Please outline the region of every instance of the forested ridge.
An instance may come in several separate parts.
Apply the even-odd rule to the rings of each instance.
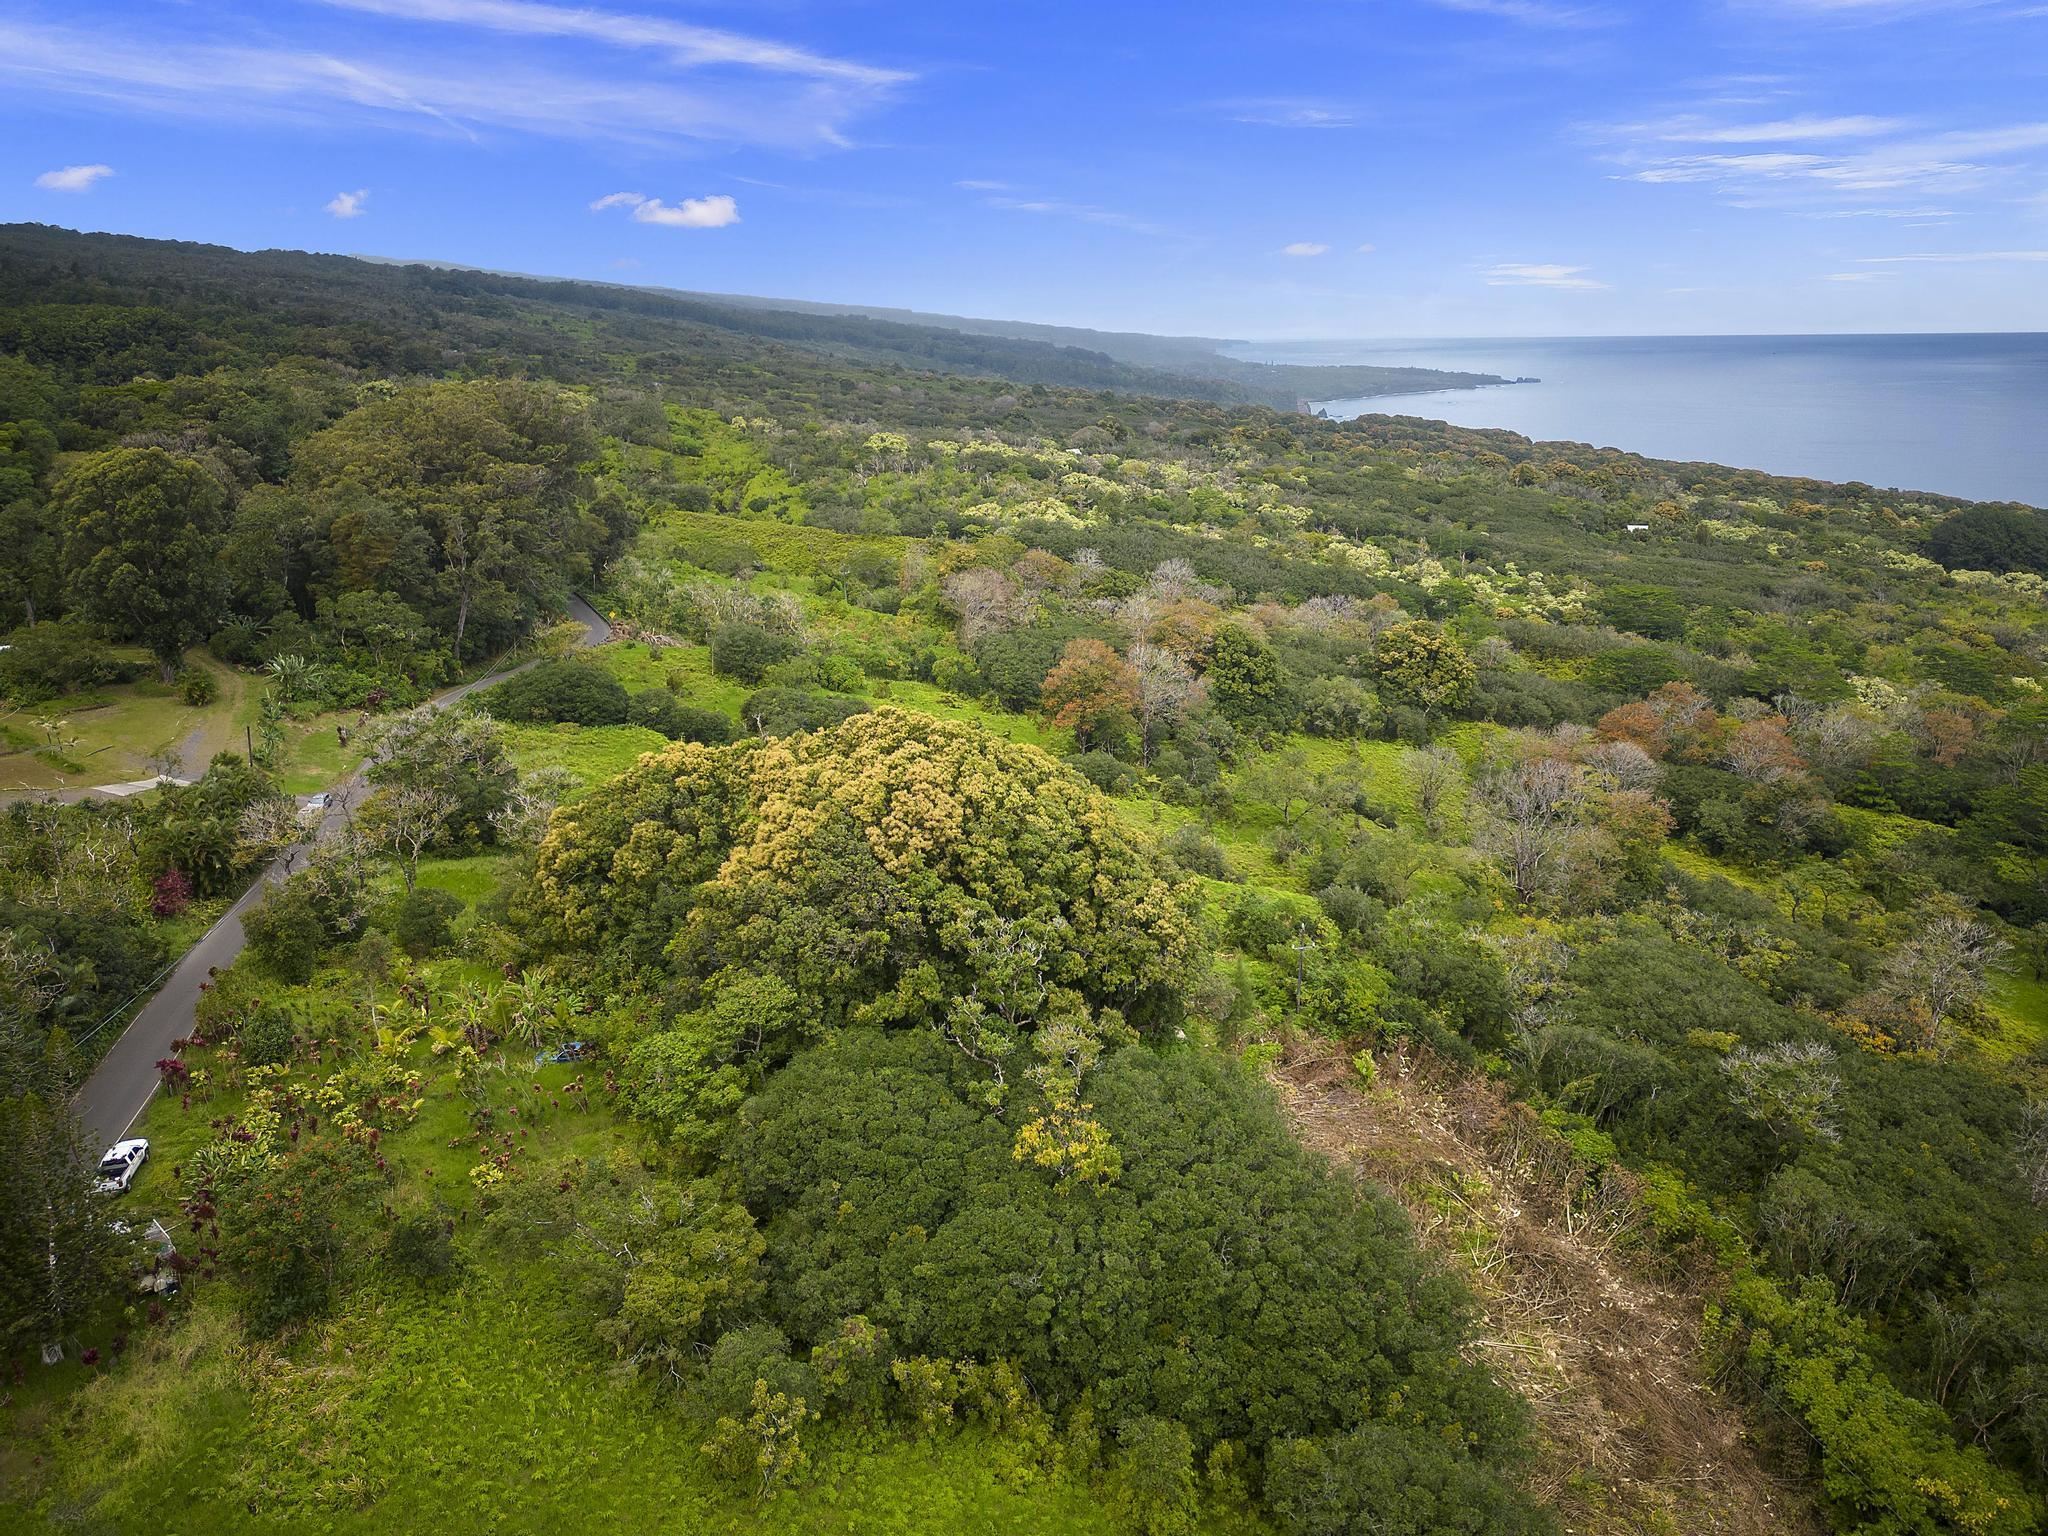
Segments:
[[[2048,1519],[2048,541],[2042,512],[1658,461],[1391,416],[1337,423],[1211,398],[1103,355],[869,319],[734,310],[598,287],[17,228],[0,233],[0,730],[0,1164],[4,1507],[33,1528],[152,1529],[586,1529],[595,1520],[733,1530],[1764,1531],[2022,1534]],[[212,982],[143,1122],[153,1155],[128,1194],[99,1196],[64,1103],[137,994],[302,828],[295,800],[362,763],[363,803],[246,913],[247,952]],[[1542,1361],[1622,1294],[1666,1308],[1653,1391]],[[128,801],[72,794],[119,762],[184,779]],[[607,613],[615,638],[572,654],[556,625],[572,591]],[[411,710],[446,685],[521,662],[525,669],[438,714]],[[131,1288],[151,1268],[180,1276],[174,1297]],[[178,1252],[137,1249],[154,1216]]]

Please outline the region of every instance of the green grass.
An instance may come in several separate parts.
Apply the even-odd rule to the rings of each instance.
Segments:
[[[581,794],[631,769],[643,754],[663,750],[669,742],[657,732],[641,726],[509,725],[505,729],[509,754],[523,772],[545,767],[563,768],[578,778]]]
[[[752,548],[763,567],[797,576],[833,570],[858,552],[879,552],[895,558],[919,541],[903,536],[847,534],[828,529],[764,520],[735,518],[717,514],[676,510],[663,515],[650,540],[657,554],[678,557],[677,543],[686,544],[693,537],[707,537],[723,542],[743,542]]]
[[[559,1296],[484,1270],[439,1296],[397,1288],[359,1294],[345,1310],[286,1351],[249,1346],[214,1302],[201,1301],[189,1323],[120,1372],[86,1387],[51,1425],[84,1425],[38,1503],[89,1510],[95,1530],[153,1536],[303,1531],[335,1536],[393,1531],[579,1533],[595,1530],[760,1533],[1107,1533],[1116,1529],[1085,1487],[1004,1488],[991,1475],[984,1443],[972,1434],[920,1446],[891,1437],[871,1445],[813,1430],[811,1480],[761,1503],[718,1487],[697,1447],[702,1435],[672,1405],[610,1371],[563,1319]]]
[[[1721,878],[1745,890],[1759,894],[1767,894],[1767,882],[1758,876],[1693,846],[1672,841],[1664,846],[1663,857],[1681,872],[1698,879]]]
[[[194,653],[194,663],[215,674],[222,691],[213,704],[202,708],[186,705],[176,688],[153,677],[24,708],[14,722],[25,736],[39,743],[54,735],[65,743],[61,755],[78,768],[69,769],[38,753],[20,749],[0,755],[0,782],[11,788],[43,788],[128,782],[152,775],[151,756],[183,747],[183,772],[195,778],[217,748],[212,743],[240,735],[235,716],[250,680]],[[39,720],[59,723],[54,731],[47,733],[33,723]]]
[[[1994,975],[1985,1003],[1986,1011],[1994,1027],[1990,1034],[1976,1036],[1977,1048],[1992,1061],[2008,1062],[2048,1046],[2048,982],[2038,981],[2013,969]]]
[[[873,702],[921,712],[939,718],[970,722],[1009,740],[1036,746],[1058,755],[1072,748],[1071,732],[1050,727],[1038,716],[1013,713],[986,702],[951,693],[931,683],[898,679],[871,683],[868,693]]]

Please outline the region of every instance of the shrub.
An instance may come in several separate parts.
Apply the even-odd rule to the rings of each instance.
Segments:
[[[1371,934],[1385,916],[1386,908],[1383,903],[1365,891],[1351,885],[1331,885],[1318,892],[1317,899],[1327,917],[1341,931],[1349,935]]]
[[[104,643],[85,625],[69,621],[43,622],[7,635],[8,649],[0,653],[0,686],[15,703],[38,702],[92,687],[131,680],[142,670],[135,664],[118,660]]]
[[[453,1277],[460,1266],[460,1254],[454,1245],[452,1224],[442,1218],[425,1214],[399,1218],[393,1225],[384,1244],[384,1262],[397,1273],[424,1285],[439,1285]]]
[[[297,1023],[285,1009],[274,1007],[258,1007],[243,1019],[236,1033],[237,1050],[245,1064],[258,1066],[283,1064],[291,1060],[297,1048]]]
[[[392,927],[394,938],[405,951],[416,958],[425,956],[446,948],[451,941],[453,920],[463,911],[464,903],[450,892],[428,887],[419,887],[406,895],[398,905]]]
[[[1223,848],[1193,822],[1178,827],[1162,841],[1162,849],[1188,872],[1211,879],[1229,881],[1238,878],[1230,868]]]
[[[746,725],[765,737],[826,728],[868,711],[869,705],[862,700],[796,688],[769,687],[759,690],[747,698],[742,706],[742,718]]]
[[[1457,1453],[1445,1438],[1390,1424],[1369,1424],[1326,1441],[1299,1439],[1278,1442],[1268,1460],[1266,1498],[1282,1530],[1293,1536],[1341,1536],[1367,1529],[1386,1536],[1516,1536],[1548,1530],[1548,1523],[1511,1490],[1493,1469]]]
[[[1100,790],[1113,794],[1125,792],[1137,781],[1137,771],[1107,751],[1095,750],[1082,753],[1068,760],[1069,766]]]
[[[625,688],[617,679],[591,663],[571,660],[544,661],[484,692],[479,702],[496,718],[507,721],[593,725],[621,724],[628,719],[629,702]]]
[[[681,737],[687,707],[667,689],[640,690],[631,695],[628,704],[626,723],[653,729],[672,741]]]
[[[242,918],[249,950],[264,967],[281,980],[296,985],[310,981],[329,936],[310,892],[301,881],[289,881],[271,888]]]
[[[1225,932],[1232,943],[1247,954],[1260,957],[1279,954],[1295,938],[1300,927],[1305,923],[1312,929],[1316,926],[1317,915],[1313,908],[1295,898],[1279,895],[1266,896],[1255,890],[1247,890],[1235,896],[1226,915]]]
[[[737,622],[721,625],[710,637],[710,652],[713,668],[717,673],[751,685],[760,683],[770,667],[794,657],[800,648],[793,638],[756,624]]]
[[[1110,1502],[1127,1527],[1146,1536],[1178,1536],[1192,1529],[1198,1507],[1192,1438],[1183,1424],[1153,1416],[1142,1416],[1125,1425],[1119,1435],[1119,1449],[1113,1468]]]
[[[730,743],[739,736],[739,727],[732,717],[716,710],[694,706],[684,706],[681,715],[681,726],[676,739],[707,745],[722,745]]]
[[[181,700],[186,704],[195,707],[202,707],[212,704],[218,696],[218,683],[213,674],[205,668],[185,668],[178,675],[178,683]]]
[[[851,657],[843,655],[831,655],[820,658],[818,665],[818,680],[821,686],[831,691],[849,693],[858,690],[864,680],[864,673],[860,664]]]
[[[151,914],[160,919],[171,918],[180,915],[189,907],[192,897],[191,881],[178,869],[169,869],[155,879],[151,887]]]

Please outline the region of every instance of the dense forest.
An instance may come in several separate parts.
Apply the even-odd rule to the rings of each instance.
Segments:
[[[1087,351],[872,319],[730,309],[624,289],[13,228],[0,232],[0,751],[0,1333],[0,1508],[53,1529],[580,1529],[600,1520],[726,1530],[2033,1533],[2048,1514],[2048,537],[2041,512],[1634,457],[1397,417],[1320,421]],[[126,1194],[98,1194],[68,1097],[167,963],[276,860],[139,1129],[153,1156]],[[362,765],[362,798],[332,835],[309,839],[296,801]],[[89,795],[121,762],[165,777],[146,795]],[[576,593],[611,621],[595,647],[558,622]]]

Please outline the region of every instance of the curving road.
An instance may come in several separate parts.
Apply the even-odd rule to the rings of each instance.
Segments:
[[[74,1097],[74,1105],[91,1146],[96,1149],[120,1139],[140,1116],[160,1084],[155,1062],[173,1054],[170,1043],[191,1034],[199,991],[214,972],[230,966],[245,946],[241,917],[268,886],[290,874],[303,854],[303,844],[280,855],[183,958],[102,1059]],[[362,767],[330,792],[325,813],[310,841],[316,843],[335,833],[366,786]],[[568,612],[583,627],[578,646],[599,645],[610,638],[610,625],[580,598],[571,597]],[[431,699],[422,709],[445,710],[479,688],[490,686],[536,663],[532,660],[461,685]]]

